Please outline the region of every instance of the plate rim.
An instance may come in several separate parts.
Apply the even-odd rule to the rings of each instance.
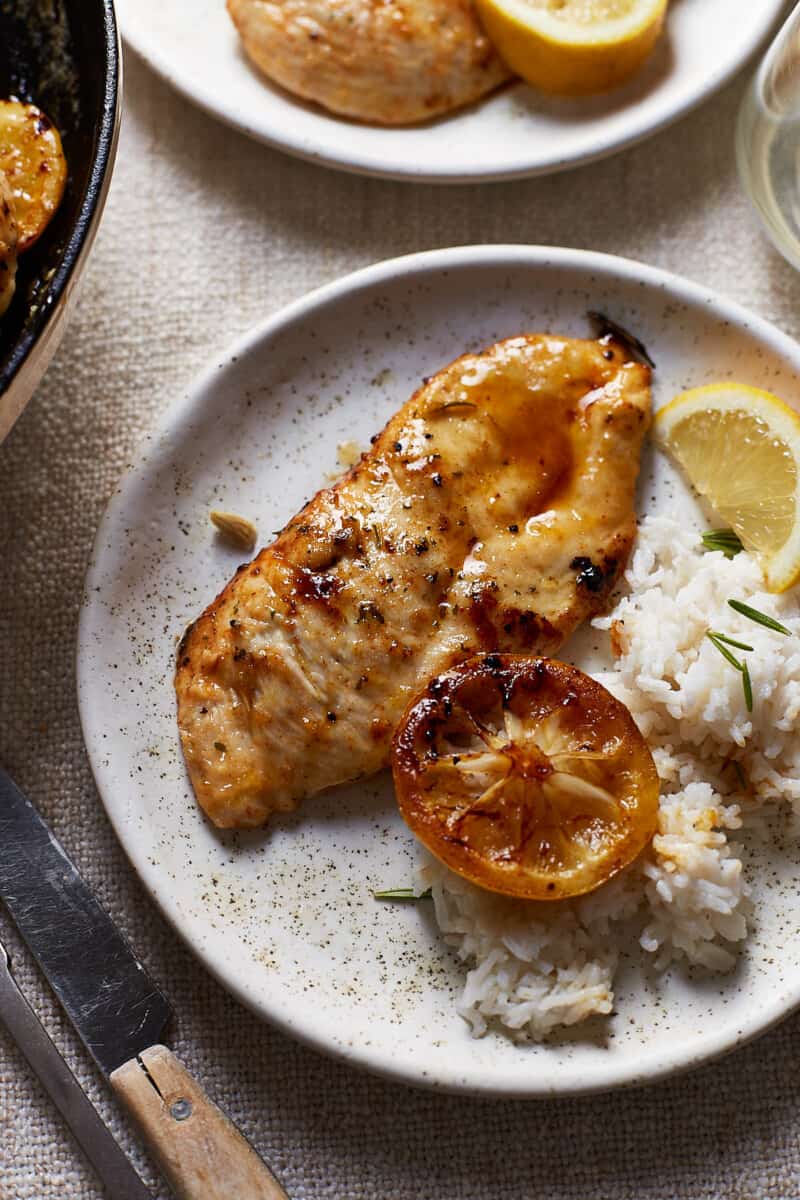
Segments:
[[[143,435],[109,499],[97,529],[89,559],[78,620],[75,657],[78,710],[87,756],[101,803],[119,843],[149,897],[189,951],[234,999],[280,1032],[327,1056],[392,1081],[459,1095],[529,1099],[589,1095],[656,1083],[713,1061],[768,1032],[800,1008],[800,985],[779,991],[772,1005],[755,1008],[749,1021],[740,1021],[734,1033],[723,1022],[716,1033],[708,1036],[703,1052],[686,1055],[674,1050],[661,1051],[643,1070],[637,1063],[619,1065],[602,1080],[560,1086],[516,1078],[484,1084],[466,1081],[455,1068],[450,1078],[433,1078],[369,1048],[331,1043],[323,1034],[293,1024],[287,1011],[267,1010],[242,982],[231,976],[188,927],[182,927],[174,905],[164,892],[161,875],[126,824],[123,806],[114,802],[119,791],[108,759],[112,753],[92,715],[91,684],[97,676],[88,663],[94,613],[100,611],[98,598],[105,539],[141,469],[193,412],[198,401],[226,369],[234,369],[241,358],[277,337],[288,326],[343,298],[380,284],[417,280],[429,274],[476,268],[557,268],[596,275],[607,280],[625,280],[671,295],[683,303],[707,307],[719,317],[766,343],[800,374],[800,344],[768,320],[748,310],[743,305],[685,277],[626,257],[575,248],[502,244],[451,247],[414,253],[381,261],[342,276],[294,300],[245,331],[211,361],[160,415],[153,427]]]
[[[403,182],[450,185],[498,182],[551,175],[599,161],[642,142],[680,120],[720,90],[752,59],[784,17],[788,0],[774,0],[775,9],[762,17],[751,43],[722,68],[707,74],[698,90],[650,124],[613,138],[595,153],[578,153],[538,166],[524,165],[495,170],[464,172],[448,172],[445,165],[435,172],[393,165],[389,158],[382,167],[358,155],[347,157],[319,148],[311,149],[298,138],[294,138],[289,123],[284,134],[269,133],[220,109],[203,96],[201,89],[192,80],[176,76],[172,71],[168,54],[131,34],[124,5],[120,6],[118,18],[124,42],[165,82],[191,103],[209,115],[254,140],[307,162],[351,174]]]

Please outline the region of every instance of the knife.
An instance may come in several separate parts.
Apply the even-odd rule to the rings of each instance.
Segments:
[[[0,767],[0,896],[90,1055],[137,1122],[177,1200],[288,1200],[285,1191],[243,1136],[162,1042],[173,1011],[78,873],[39,813]]]
[[[151,1195],[93,1106],[12,977],[5,947],[0,944],[0,1019],[14,1039],[60,1112],[112,1200],[153,1200]]]

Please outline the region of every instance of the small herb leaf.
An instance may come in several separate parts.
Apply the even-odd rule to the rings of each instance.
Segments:
[[[420,894],[416,894],[412,888],[405,887],[372,892],[373,896],[376,900],[387,901],[412,902],[431,898],[432,893],[430,889]]]
[[[752,683],[746,660],[742,666],[742,680],[746,706],[749,712],[753,712],[753,700]]]
[[[433,415],[449,411],[454,411],[461,410],[465,412],[477,409],[477,404],[471,401],[459,399],[442,403],[432,410]]]
[[[779,632],[787,636],[791,636],[791,631],[783,625],[773,618],[763,613],[740,601],[733,599],[729,599],[728,604],[733,610],[753,621],[774,631]]]
[[[717,635],[711,632],[707,632],[706,636],[725,659],[736,669],[741,672],[744,670],[744,667],[719,639]]]
[[[743,545],[737,534],[732,529],[718,529],[708,531],[702,534],[701,538],[704,548],[710,551],[720,551],[730,560],[743,550]]]
[[[712,635],[714,639],[723,642],[728,645],[747,651],[753,651],[754,649],[751,645],[738,641],[720,632],[714,631]]]
[[[746,778],[740,762],[730,758],[725,760],[722,766],[723,774],[728,768],[732,768],[736,775],[741,790],[747,792],[748,786]]]

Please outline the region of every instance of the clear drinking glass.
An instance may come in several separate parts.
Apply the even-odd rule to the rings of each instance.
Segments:
[[[759,68],[746,94],[740,110],[736,136],[737,161],[742,182],[768,234],[777,248],[800,271],[800,4],[798,4],[776,37]]]

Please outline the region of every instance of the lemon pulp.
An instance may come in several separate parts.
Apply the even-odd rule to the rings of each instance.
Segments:
[[[555,17],[577,24],[592,25],[599,21],[612,20],[627,16],[635,9],[636,0],[528,0],[533,9],[538,9]]]
[[[795,517],[797,478],[797,467],[784,442],[772,436],[765,421],[744,412],[725,413],[708,412],[691,415],[678,428],[672,438],[672,446],[697,490],[704,496],[718,498],[713,505],[723,520],[733,526],[745,546],[757,552],[770,552],[772,548],[783,545],[790,536]],[[769,488],[765,491],[765,480],[769,480]]]
[[[668,0],[475,0],[479,15],[491,40],[509,67],[533,85],[550,93],[577,96],[606,91],[621,85],[639,68],[650,53],[661,31]]]
[[[770,590],[783,591],[800,578],[800,416],[777,397],[744,384],[711,384],[681,394],[657,414],[654,426],[657,440],[680,464],[696,491],[708,500],[722,522],[732,527],[746,548],[758,558]]]

